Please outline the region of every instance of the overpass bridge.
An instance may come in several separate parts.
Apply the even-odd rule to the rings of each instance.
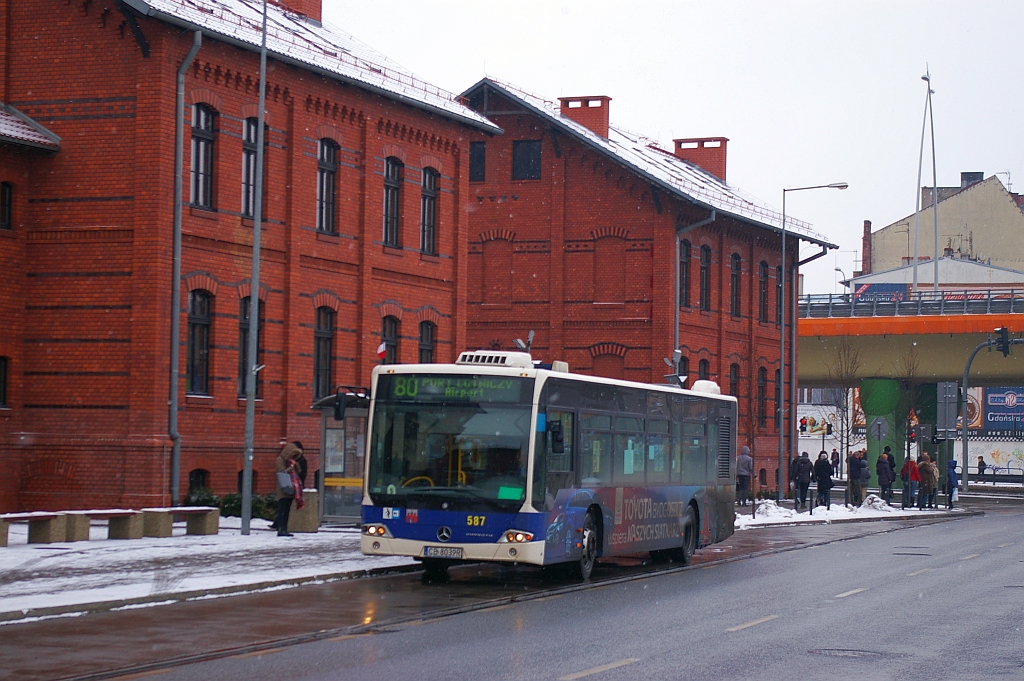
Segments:
[[[860,351],[860,365],[855,378],[908,378],[907,358],[914,355],[917,365],[914,378],[919,382],[961,381],[966,360],[971,351],[997,328],[1006,326],[1013,336],[1024,332],[1024,290],[969,290],[920,291],[891,297],[857,298],[848,294],[804,295],[798,300],[798,382],[801,387],[827,386],[829,382],[828,366],[836,361],[838,344],[847,340]],[[1009,358],[997,352],[981,351],[973,362],[970,375],[970,385],[1024,385],[1024,350],[1017,346]]]

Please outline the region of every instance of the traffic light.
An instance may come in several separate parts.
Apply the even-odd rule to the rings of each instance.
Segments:
[[[800,420],[800,432],[802,433],[806,433],[807,431],[807,418],[803,416]]]
[[[1001,327],[994,330],[995,333],[998,334],[995,340],[997,350],[1001,352],[1005,357],[1009,355],[1011,346],[1009,335],[1009,329],[1006,327]]]
[[[908,430],[908,441],[913,445],[916,441],[916,429],[912,428]]]

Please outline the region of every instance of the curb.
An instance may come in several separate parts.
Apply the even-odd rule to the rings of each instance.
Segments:
[[[960,512],[913,516],[875,517],[867,518],[845,518],[833,520],[823,519],[781,523],[751,524],[742,529],[746,530],[776,527],[790,527],[808,525],[847,524],[873,522],[909,521],[918,522],[929,520],[963,518],[984,515],[984,511],[972,510],[965,510]]]
[[[315,575],[297,578],[277,580],[182,592],[155,594],[134,598],[28,609],[4,612],[0,612],[0,623],[12,623],[23,619],[107,612],[128,606],[143,605],[154,603],[182,602],[202,598],[247,594],[273,588],[287,588],[301,586],[306,584],[381,576],[421,571],[423,566],[415,564]]]

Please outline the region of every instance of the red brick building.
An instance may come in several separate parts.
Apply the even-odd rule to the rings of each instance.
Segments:
[[[632,380],[662,382],[675,348],[681,349],[680,372],[690,379],[709,378],[740,399],[740,440],[752,446],[757,469],[765,468],[766,481],[774,480],[778,448],[775,413],[780,332],[781,215],[757,203],[726,183],[727,138],[676,139],[672,150],[609,125],[610,97],[564,97],[556,105],[494,80],[484,79],[464,93],[470,105],[506,131],[502,136],[472,144],[468,187],[475,206],[470,219],[468,314],[469,347],[510,348],[512,339],[535,329],[534,356],[568,361],[572,370]],[[800,240],[828,248],[835,248],[803,223],[787,217],[787,270],[796,270]],[[793,315],[787,311],[787,331],[791,332]],[[787,301],[794,300],[787,284]]]
[[[168,417],[176,72],[200,31],[203,43],[185,76],[182,287],[180,351],[181,491],[201,482],[220,494],[238,490],[245,409],[239,377],[248,322],[253,225],[252,204],[261,30],[259,4],[232,0],[128,0],[120,2],[0,0],[6,30],[0,32],[0,103],[13,106],[0,121],[0,174],[8,223],[0,227],[0,260],[6,272],[0,294],[0,354],[4,380],[0,420],[0,510],[160,505],[170,502]],[[273,490],[273,461],[284,440],[304,440],[311,471],[319,468],[320,414],[309,408],[315,397],[342,385],[366,385],[383,335],[393,361],[450,361],[466,346],[465,313],[468,283],[466,200],[468,143],[501,131],[488,120],[349,37],[320,26],[320,0],[284,0],[269,7],[265,189],[261,252],[260,393],[256,421],[256,492]],[[4,134],[4,122],[13,119],[34,132],[32,140]]]

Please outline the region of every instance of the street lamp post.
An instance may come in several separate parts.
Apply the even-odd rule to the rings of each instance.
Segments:
[[[842,278],[840,282],[844,284],[844,289],[847,288],[845,283],[846,279],[846,276],[844,271],[840,268],[836,267],[834,271],[840,274]]]
[[[786,296],[785,282],[788,277],[786,261],[786,196],[788,192],[827,188],[843,190],[847,189],[849,185],[843,182],[821,185],[792,188],[784,188],[782,198],[782,225],[781,229],[782,245],[781,260],[783,273],[780,318],[780,359],[779,382],[777,393],[779,397],[777,406],[778,416],[779,447],[778,452],[777,489],[777,501],[781,503],[783,496],[783,475],[785,459],[785,383],[785,346],[786,326],[785,322]]]

